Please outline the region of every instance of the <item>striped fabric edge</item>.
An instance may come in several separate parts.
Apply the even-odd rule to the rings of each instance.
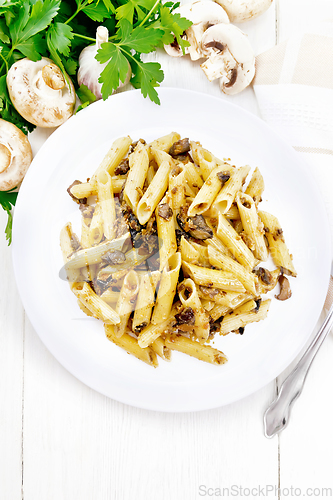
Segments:
[[[312,147],[294,146],[294,148],[297,152],[315,154],[320,154],[333,155],[333,150],[329,149]]]

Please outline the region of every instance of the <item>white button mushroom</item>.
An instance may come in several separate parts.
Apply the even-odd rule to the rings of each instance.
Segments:
[[[254,18],[258,16],[268,9],[274,0],[214,0],[225,9],[228,15],[231,22],[240,23]]]
[[[251,83],[255,73],[255,58],[253,50],[246,35],[239,29],[233,25],[229,24],[219,24],[207,29],[202,38],[202,51],[210,57],[200,66],[210,82],[220,77],[220,86],[222,91],[226,94],[232,95],[241,91]]]
[[[79,85],[85,84],[89,89],[96,96],[97,100],[102,98],[101,89],[102,85],[98,80],[107,63],[101,64],[95,57],[102,44],[108,42],[109,33],[107,28],[103,26],[98,26],[96,33],[96,43],[83,49],[79,58],[79,69],[77,77]],[[128,62],[128,70],[126,78],[124,82],[120,82],[118,89],[123,87],[129,82],[132,75],[131,65]]]
[[[0,119],[0,191],[6,191],[16,187],[23,179],[32,161],[32,152],[30,144],[25,134],[17,127],[13,124],[2,119]]]
[[[201,48],[201,40],[204,33],[208,27],[221,23],[230,23],[227,15],[223,8],[216,3],[206,0],[201,0],[190,4],[186,4],[176,9],[173,11],[190,20],[193,24],[185,31],[186,38],[191,45],[185,49],[185,54],[190,54],[191,60],[197,60],[204,57]],[[175,39],[173,44],[163,46],[168,54],[175,57],[179,57],[183,55],[182,51]]]
[[[60,69],[47,57],[35,62],[25,58],[18,61],[12,65],[7,75],[7,85],[10,97],[15,108],[27,121],[41,127],[57,127],[67,120],[73,114],[76,99],[75,90],[70,78],[66,74],[69,84],[67,83]]]

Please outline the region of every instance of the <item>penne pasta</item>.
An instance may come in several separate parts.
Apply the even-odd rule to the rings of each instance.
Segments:
[[[183,261],[196,264],[199,262],[199,251],[188,241],[183,236],[181,237],[180,248],[182,260]]]
[[[150,346],[151,349],[159,356],[164,360],[167,361],[171,361],[171,351],[166,345],[164,340],[160,337],[158,337]]]
[[[143,329],[139,335],[138,339],[138,343],[140,347],[144,348],[149,346],[158,338],[163,334],[164,335],[170,331],[171,325],[174,320],[174,316],[171,315],[167,319],[157,324],[151,324]]]
[[[191,308],[193,311],[195,320],[194,325],[194,331],[200,343],[204,342],[209,338],[210,328],[209,322],[209,318],[204,309],[199,298],[195,283],[192,279],[186,279],[179,285],[178,290],[179,298],[184,308]]]
[[[98,206],[100,206],[102,219],[103,223],[103,232],[107,240],[112,240],[115,236],[114,225],[116,218],[115,202],[114,200],[112,183],[110,174],[106,171],[101,170],[96,176],[97,180]]]
[[[162,322],[169,317],[173,302],[177,287],[178,278],[181,265],[181,255],[179,251],[171,256],[163,270],[160,283],[155,306],[152,317],[151,322],[154,325]]]
[[[219,166],[214,169],[207,178],[205,182],[198,192],[188,210],[188,215],[191,216],[201,214],[207,211],[213,203],[218,193],[221,191],[222,181],[221,179],[226,171],[224,166]]]
[[[116,311],[121,321],[115,326],[114,331],[117,338],[120,338],[125,332],[126,327],[131,313],[135,308],[135,304],[139,289],[139,280],[137,275],[135,271],[131,270],[125,277],[123,283],[119,296],[116,307]]]
[[[185,166],[184,169],[185,177],[187,181],[187,182],[192,189],[200,189],[204,183],[204,182],[200,174],[200,169],[193,164],[192,162],[188,162]]]
[[[177,251],[177,245],[175,229],[175,220],[173,215],[173,211],[168,202],[170,197],[166,196],[161,201],[157,207],[155,213],[156,219],[159,244],[160,271],[162,270],[171,256]]]
[[[132,142],[132,140],[129,136],[116,139],[113,143],[111,147],[92,177],[92,181],[95,181],[99,172],[103,170],[108,172],[112,176],[116,168],[127,153]]]
[[[156,208],[158,204],[161,200],[167,188],[168,184],[168,179],[169,173],[171,166],[168,161],[163,161],[159,167],[151,183],[137,205],[137,216],[140,224],[145,224],[149,219]]]
[[[149,158],[147,148],[143,143],[139,141],[133,153],[129,154],[129,163],[130,169],[127,178],[123,194],[123,198],[134,213],[136,213],[138,203],[142,195],[142,191],[149,167]]]
[[[89,265],[100,263],[103,255],[110,251],[121,251],[123,247],[125,242],[129,237],[129,233],[128,233],[114,240],[103,242],[96,246],[90,248],[79,250],[68,260],[65,266],[66,270],[80,268]]]
[[[171,132],[171,133],[157,139],[150,143],[150,145],[151,149],[155,149],[160,150],[167,152],[169,152],[170,149],[173,144],[179,140],[180,140],[180,136],[179,134],[175,132]]]
[[[281,268],[283,268],[285,273],[295,277],[298,276],[292,261],[292,257],[289,253],[287,246],[285,242],[282,229],[278,220],[276,217],[266,212],[260,211],[259,214],[260,218],[264,225],[265,229],[265,234],[268,241],[270,253],[271,253],[274,263]]]
[[[213,208],[216,208],[219,212],[223,214],[227,212],[231,207],[234,202],[236,195],[241,189],[244,182],[250,170],[250,166],[244,166],[237,169],[233,169],[230,173],[230,178],[225,183],[221,189],[215,200],[213,204]]]
[[[210,264],[215,267],[222,269],[224,271],[232,273],[243,284],[244,288],[255,295],[257,294],[256,287],[256,278],[254,274],[250,272],[241,265],[236,261],[227,256],[220,253],[212,246],[208,244],[208,253]]]
[[[255,258],[252,252],[246,245],[241,238],[223,215],[219,214],[218,224],[217,235],[232,254],[235,259],[245,267],[249,270],[253,269],[255,265]]]
[[[172,350],[176,350],[182,352],[198,359],[209,363],[218,365],[226,363],[227,359],[224,353],[207,345],[202,345],[195,341],[189,339],[180,335],[175,334],[171,334],[166,336],[165,341],[165,345]]]
[[[72,291],[76,296],[84,305],[88,309],[92,312],[94,316],[99,318],[105,323],[112,324],[114,325],[120,323],[120,318],[116,311],[115,311],[96,294],[88,283],[75,283],[72,287]]]
[[[268,252],[264,237],[263,223],[259,218],[255,204],[253,200],[249,195],[242,193],[238,193],[236,200],[244,231],[253,242],[254,246],[253,252],[255,257],[261,261],[266,261],[268,257]]]
[[[231,313],[224,316],[223,320],[221,324],[220,333],[222,335],[226,335],[232,331],[236,331],[240,329],[240,328],[244,328],[247,324],[260,321],[266,318],[270,305],[271,300],[266,300],[260,304],[258,312],[251,311],[249,312],[244,312],[240,311],[238,314],[237,309]]]
[[[113,325],[105,325],[105,329],[106,337],[112,342],[123,349],[129,354],[131,354],[147,364],[156,367],[158,366],[157,356],[153,349],[149,348],[142,348],[138,345],[138,341],[127,333],[124,333],[121,338],[117,337],[115,333]]]
[[[153,285],[150,274],[146,274],[140,278],[140,284],[137,301],[133,317],[132,328],[135,333],[140,333],[145,327],[149,325],[153,307],[155,300],[155,288]]]
[[[182,266],[185,273],[189,275],[193,279],[196,284],[201,285],[207,287],[215,287],[224,290],[229,291],[244,292],[245,288],[240,281],[236,278],[230,273],[219,270],[197,266],[189,263],[183,262]]]
[[[246,189],[245,193],[251,197],[257,206],[261,200],[262,194],[264,190],[265,186],[264,185],[264,180],[257,166],[253,173],[249,183]]]

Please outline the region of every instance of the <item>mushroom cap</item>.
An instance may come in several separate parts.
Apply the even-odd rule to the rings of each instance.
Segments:
[[[205,63],[201,66],[209,80],[213,80],[219,76],[223,77],[220,81],[222,91],[227,94],[232,95],[238,93],[251,83],[255,73],[255,58],[253,50],[246,35],[238,28],[231,24],[218,24],[207,29],[202,38],[202,50],[204,54],[210,56]],[[215,67],[219,66],[220,74],[210,78],[210,75]]]
[[[194,25],[202,23],[207,24],[229,23],[229,18],[226,12],[221,5],[218,4],[209,0],[199,0],[190,4],[186,4],[182,6],[175,10],[175,12],[177,11],[184,17],[190,20]]]
[[[0,191],[6,191],[16,187],[23,179],[32,161],[32,152],[30,144],[25,134],[17,127],[13,124],[2,119],[0,119]]]
[[[62,124],[73,114],[76,98],[74,86],[67,74],[66,75],[70,85],[66,82],[60,69],[54,64],[52,60],[43,57],[41,60],[35,62],[25,58],[18,61],[12,65],[7,75],[7,85],[10,97],[15,108],[27,121],[41,127],[56,127]]]
[[[187,38],[191,45],[192,46],[185,49],[185,54],[190,54],[192,60],[196,60],[203,57],[200,48],[200,44],[202,35],[208,26],[220,23],[229,23],[229,19],[227,14],[221,6],[209,0],[198,0],[198,1],[188,4],[183,5],[174,10],[174,13],[178,13],[189,20],[193,23],[186,31]],[[164,45],[166,51],[170,56],[177,57],[181,57],[183,54],[181,49],[178,44]]]
[[[231,22],[240,23],[254,18],[258,16],[268,9],[274,0],[213,0],[225,9],[229,17]]]

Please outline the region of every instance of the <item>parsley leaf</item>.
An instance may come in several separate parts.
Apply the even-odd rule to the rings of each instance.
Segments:
[[[9,190],[11,191],[0,191],[0,204],[7,213],[8,217],[7,224],[5,229],[6,239],[8,241],[8,245],[10,245],[12,240],[12,215],[11,210],[13,205],[14,206],[15,205],[18,193],[16,192],[11,192],[14,190]]]
[[[103,22],[103,20],[109,16],[109,10],[105,4],[101,1],[97,1],[97,3],[92,3],[83,9],[82,10],[88,17],[94,21],[101,22],[99,23]]]
[[[34,61],[40,60],[42,56],[46,49],[46,43],[44,38],[42,34],[38,33],[26,41],[20,43],[16,46],[16,50],[18,50],[26,57]]]
[[[163,81],[164,74],[159,63],[153,62],[148,62],[144,63],[136,60],[136,70],[134,76],[131,80],[131,82],[135,88],[141,88],[141,91],[144,97],[150,96],[148,97],[157,104],[160,104],[160,100],[156,91],[154,87],[159,87],[159,83]]]
[[[116,19],[121,20],[125,19],[133,25],[134,16],[136,16],[139,23],[145,18],[145,12],[141,9],[150,10],[154,6],[155,0],[129,0],[116,9]]]
[[[101,73],[99,80],[102,85],[101,91],[103,99],[107,99],[118,86],[120,81],[125,82],[127,74],[129,70],[129,62],[119,47],[115,44],[109,42],[107,43],[103,43],[97,53],[96,58],[100,63],[105,63],[109,61]]]
[[[184,54],[184,48],[190,45],[188,41],[181,38],[185,30],[189,28],[193,23],[185,18],[182,18],[180,14],[176,13],[177,14],[172,13],[169,8],[162,4],[159,9],[159,18],[155,21],[154,26],[159,29],[164,31],[162,40],[163,44],[168,44],[172,43],[175,36],[178,43],[183,50]]]
[[[76,113],[90,104],[96,101],[96,96],[89,89],[86,85],[82,84],[77,90],[76,92],[81,102],[81,104],[78,108],[76,112]]]
[[[15,21],[10,23],[9,28],[12,44],[15,48],[19,44],[26,41],[36,34],[46,29],[56,15],[59,9],[61,0],[37,0],[31,7],[30,3],[23,0],[21,0],[18,16]]]
[[[52,45],[57,48],[58,52],[68,58],[70,51],[71,41],[74,37],[72,28],[66,24],[56,22],[49,27],[48,34]]]
[[[122,30],[123,37],[119,45],[125,47],[129,50],[134,50],[141,53],[148,53],[155,49],[160,43],[163,32],[159,29],[150,29],[143,27],[144,26],[135,28],[129,33],[130,23],[126,20],[122,20],[120,25]],[[127,24],[126,31],[123,26]]]

